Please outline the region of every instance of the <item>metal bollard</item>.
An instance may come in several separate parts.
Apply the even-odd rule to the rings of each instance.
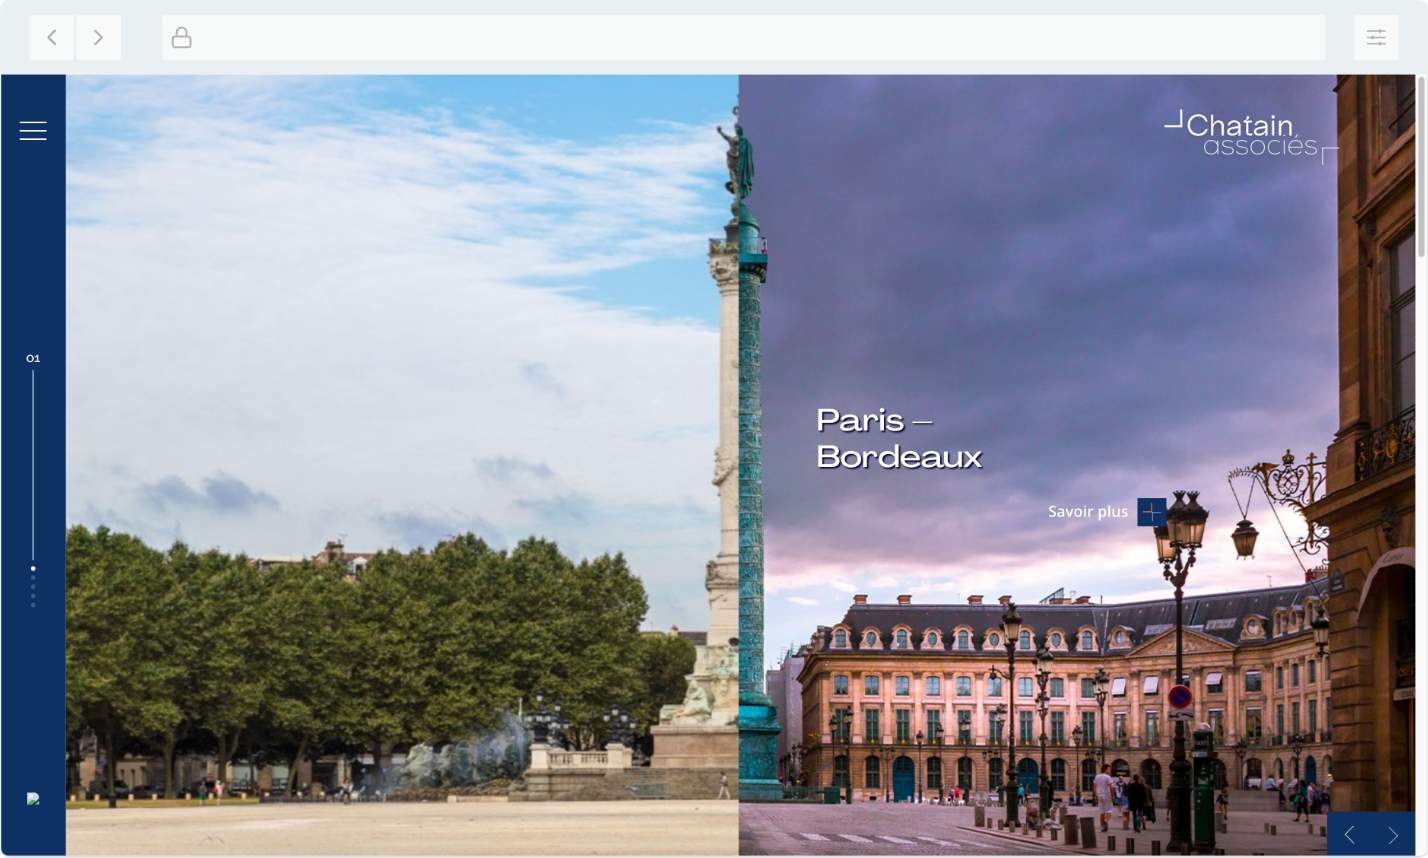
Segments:
[[[1135,849],[1134,838],[1127,838],[1126,843],[1125,854],[1135,854],[1136,850]]]
[[[1078,845],[1079,840],[1078,836],[1079,832],[1079,821],[1077,817],[1073,815],[1068,815],[1065,820],[1065,843],[1069,846]]]
[[[1107,852],[1113,852],[1116,850],[1116,835],[1107,835]]]
[[[1190,847],[1188,843],[1182,843],[1181,848],[1181,855],[1190,855]]]
[[[1277,835],[1277,825],[1270,825],[1270,835]]]
[[[1321,826],[1319,832],[1320,836],[1326,836],[1327,832],[1327,826]]]
[[[1058,840],[1058,829],[1052,828],[1050,831],[1050,838],[1053,842]]]
[[[1157,840],[1151,840],[1151,855],[1156,856],[1161,855],[1161,841]]]

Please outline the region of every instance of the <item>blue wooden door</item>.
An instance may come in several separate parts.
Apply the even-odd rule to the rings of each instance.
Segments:
[[[914,799],[915,785],[915,767],[912,760],[906,756],[900,756],[894,761],[893,770],[893,798],[895,802],[910,801]]]
[[[1311,756],[1306,758],[1304,773],[1304,779],[1310,783],[1317,783],[1317,765],[1315,759]]]

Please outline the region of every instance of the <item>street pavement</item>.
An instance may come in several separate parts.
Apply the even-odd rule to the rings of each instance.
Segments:
[[[1105,834],[1098,831],[1097,848],[1066,847],[1062,839],[1051,841],[1049,831],[1042,837],[974,827],[975,808],[870,802],[852,805],[749,803],[740,806],[740,853],[746,855],[1081,854],[1110,854]],[[1325,854],[1327,841],[1318,831],[1326,823],[1324,815],[1316,816],[1312,831],[1304,823],[1291,823],[1294,815],[1272,811],[1231,812],[1227,833],[1217,835],[1217,844],[1229,855],[1278,854]],[[1125,829],[1117,816],[1110,832],[1116,839],[1115,855],[1126,855],[1126,838],[1134,839],[1136,854],[1151,855],[1152,841],[1159,841],[1163,852],[1169,839],[1169,825],[1163,810],[1158,821],[1139,834]],[[988,820],[1005,819],[1004,808],[987,808]],[[1276,826],[1277,834],[1264,834],[1265,823]],[[1072,813],[1082,810],[1094,813],[1094,808],[1071,808]]]

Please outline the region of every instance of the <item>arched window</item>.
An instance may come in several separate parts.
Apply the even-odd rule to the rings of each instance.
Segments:
[[[879,692],[879,677],[876,675],[867,675],[865,678],[865,694],[870,695],[877,695]]]
[[[834,635],[834,645],[837,647],[847,647],[847,631],[842,629],[836,629]]]
[[[1126,636],[1124,630],[1116,630],[1114,638],[1116,645],[1124,645],[1126,641]]]
[[[1131,773],[1129,763],[1123,759],[1116,759],[1111,764],[1111,775],[1114,777],[1129,777]]]
[[[908,632],[905,630],[898,630],[896,634],[896,644],[898,648],[908,648]]]
[[[1021,650],[1030,650],[1033,648],[1032,643],[1032,636],[1030,630],[1022,630],[1019,637],[1018,648]]]
[[[1162,788],[1162,772],[1160,763],[1153,759],[1147,759],[1141,763],[1141,776],[1146,785],[1154,790],[1158,790]]]
[[[970,634],[964,630],[957,633],[957,649],[970,649]]]
[[[1094,793],[1094,779],[1098,771],[1096,758],[1092,757],[1087,757],[1081,761],[1081,782],[1080,789],[1082,793]]]
[[[929,632],[926,636],[926,645],[929,647],[935,647],[938,642],[938,636],[936,632]]]
[[[1093,633],[1090,629],[1081,631],[1081,637],[1080,650],[1092,650],[1094,647],[1094,640]]]
[[[1276,760],[1276,772],[1275,774],[1276,778],[1282,779],[1284,776],[1284,770],[1283,759],[1279,760]]]
[[[973,787],[973,762],[971,758],[965,756],[958,759],[957,764],[957,785],[960,789],[969,790]]]
[[[926,760],[926,788],[930,790],[940,790],[942,787],[942,760],[938,757],[932,757]]]
[[[1252,758],[1246,761],[1246,776],[1254,779],[1262,778],[1263,774],[1263,770],[1262,761],[1256,758]]]
[[[989,789],[994,791],[1000,789],[1003,784],[1003,761],[999,758],[992,758],[988,764],[988,781]]]
[[[930,696],[940,696],[940,677],[936,676],[928,676],[926,679],[926,694]]]
[[[1049,766],[1050,770],[1051,786],[1053,792],[1066,790],[1066,768],[1064,760],[1058,758],[1050,761]]]
[[[872,789],[877,789],[881,788],[880,768],[880,759],[876,756],[869,756],[865,761],[865,788]]]
[[[850,781],[849,758],[845,755],[841,755],[834,758],[834,770],[833,775],[834,785],[840,787],[846,787],[851,785]]]
[[[868,631],[865,636],[865,644],[870,647],[877,645],[877,633],[873,631]]]

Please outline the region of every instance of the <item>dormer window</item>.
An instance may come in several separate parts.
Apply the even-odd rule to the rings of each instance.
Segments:
[[[997,632],[990,632],[987,638],[987,643],[989,647],[996,647],[1001,644],[1000,637]]]
[[[1050,640],[1052,648],[1061,648],[1063,643],[1062,635],[1058,632],[1053,632],[1050,636]]]
[[[896,646],[899,648],[907,648],[909,644],[908,632],[905,630],[898,630],[896,634]]]
[[[935,647],[938,642],[938,636],[936,632],[929,632],[926,636],[925,640],[927,647]]]
[[[957,649],[971,649],[969,632],[964,630],[957,633]]]
[[[1021,630],[1018,643],[1018,649],[1023,650],[1032,650],[1032,636],[1030,630]]]
[[[865,644],[870,647],[876,646],[878,642],[876,632],[870,631],[865,634]]]
[[[1116,630],[1114,637],[1114,641],[1117,646],[1124,646],[1126,642],[1126,636],[1124,630]]]
[[[1258,620],[1252,619],[1246,623],[1246,632],[1250,635],[1258,635],[1260,632],[1260,625]]]
[[[834,633],[834,647],[847,647],[847,631],[842,629],[837,629]]]
[[[1094,638],[1093,633],[1090,629],[1081,631],[1081,638],[1080,649],[1086,651],[1092,650],[1094,647]]]

